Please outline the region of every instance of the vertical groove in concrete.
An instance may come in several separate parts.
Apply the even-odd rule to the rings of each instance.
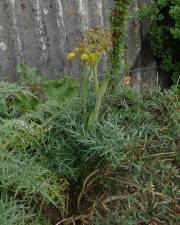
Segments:
[[[20,32],[19,26],[18,17],[16,9],[17,5],[15,4],[17,3],[16,0],[10,0],[10,6],[12,17],[11,16],[13,26],[12,27],[13,31],[16,41],[15,40],[17,50],[20,55],[22,51],[22,42]]]
[[[61,50],[66,52],[66,41],[65,26],[64,17],[63,6],[61,0],[56,0],[57,11],[56,14],[56,18],[59,31],[62,37],[61,38],[61,44],[60,42],[59,47]]]
[[[87,2],[89,0],[77,0],[77,5],[79,20],[80,24],[80,28],[82,32],[83,32],[88,29],[89,25],[88,17],[89,17],[88,7]]]
[[[36,24],[36,28],[35,28],[38,35],[38,39],[37,42],[39,42],[39,46],[41,50],[41,54],[40,57],[42,61],[46,62],[48,57],[47,46],[47,37],[45,35],[45,27],[43,25],[42,16],[43,10],[41,6],[41,2],[43,1],[40,0],[34,0],[35,17],[36,19],[35,18]]]

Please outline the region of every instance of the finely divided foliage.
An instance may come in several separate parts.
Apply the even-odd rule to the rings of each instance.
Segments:
[[[92,224],[96,225],[103,224],[149,224],[158,221],[164,224],[177,224],[178,207],[177,203],[178,191],[178,161],[180,121],[178,96],[171,91],[147,90],[140,94],[135,92],[128,87],[124,87],[121,83],[110,93],[104,97],[98,123],[96,127],[92,129],[86,128],[82,121],[81,99],[78,94],[78,88],[73,79],[67,78],[57,83],[66,83],[66,89],[76,94],[69,94],[65,93],[63,98],[55,98],[46,92],[42,82],[37,91],[33,92],[34,83],[24,81],[22,85],[0,82],[2,106],[0,116],[0,190],[1,194],[0,207],[1,216],[0,220],[1,224],[15,225],[24,224],[44,224],[51,220],[53,225],[60,221],[60,217],[55,218],[47,213],[47,209],[55,207],[63,217],[74,216],[74,221],[78,223],[82,222],[84,218]],[[93,94],[86,103],[90,108],[94,98]],[[61,91],[62,85],[55,87]],[[49,90],[53,82],[49,81]],[[77,205],[77,209],[71,210]]]

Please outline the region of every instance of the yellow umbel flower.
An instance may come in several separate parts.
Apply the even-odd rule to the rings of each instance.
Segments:
[[[97,61],[99,56],[100,55],[96,52],[97,53],[91,53],[89,54],[89,58],[94,61]]]
[[[71,53],[68,53],[67,58],[67,60],[73,60],[76,56],[77,55],[73,52],[69,52]]]
[[[94,52],[89,54],[89,58],[90,64],[94,65],[98,63],[100,58],[100,53],[98,52]]]
[[[74,49],[74,51],[75,53],[79,53],[81,50],[82,49],[78,47]]]
[[[89,46],[87,47],[83,47],[82,49],[83,53],[89,53],[90,49],[89,47],[91,47]]]
[[[94,35],[91,36],[91,37],[93,41],[97,41],[98,40],[98,36],[94,34]]]
[[[87,61],[89,58],[88,54],[84,53],[81,55],[81,60],[83,61]]]

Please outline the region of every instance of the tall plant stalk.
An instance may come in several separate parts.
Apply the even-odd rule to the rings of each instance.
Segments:
[[[93,66],[93,71],[94,83],[96,95],[96,99],[95,106],[94,110],[90,113],[88,121],[88,127],[93,127],[97,124],[99,115],[100,109],[102,102],[102,100],[106,92],[108,86],[109,80],[107,77],[105,77],[101,85],[102,86],[99,86],[99,82],[97,76],[97,65]]]
[[[84,65],[82,71],[82,79],[81,77],[82,81],[82,97],[83,113],[83,121],[85,125],[87,121],[87,97],[88,83],[88,79],[90,71],[90,67],[88,65]]]
[[[75,58],[77,54],[79,54],[82,64],[83,69],[82,74],[82,94],[83,116],[83,120],[85,125],[92,128],[97,124],[101,106],[102,104],[102,100],[106,92],[108,87],[109,81],[112,75],[115,75],[120,72],[120,59],[122,55],[124,48],[125,21],[127,13],[130,0],[114,0],[114,8],[112,14],[110,18],[111,26],[111,31],[107,30],[103,30],[99,28],[94,28],[89,31],[81,42],[78,48],[75,49],[74,52],[69,53],[67,59],[71,60]],[[109,74],[105,76],[101,84],[98,79],[97,66],[100,60],[102,55],[109,53],[109,61],[110,71],[108,71]],[[87,112],[87,101],[88,95],[87,95],[89,76],[92,70],[93,75],[94,87],[96,96],[94,108],[91,112]]]

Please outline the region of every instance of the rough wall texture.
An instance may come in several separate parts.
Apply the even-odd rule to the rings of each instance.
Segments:
[[[158,84],[157,73],[157,65],[155,60],[151,53],[149,36],[148,34],[150,26],[150,22],[148,21],[142,21],[135,19],[130,21],[129,22],[127,28],[127,41],[128,49],[126,58],[126,62],[132,65],[132,71],[133,85],[136,89],[140,89],[148,85],[151,86],[155,86]],[[151,4],[152,0],[136,0],[135,2],[134,0],[130,10],[132,12],[130,13],[136,12],[140,9],[142,9],[145,4]]]
[[[23,61],[27,62],[29,65],[38,67],[51,78],[56,78],[61,76],[68,71],[74,71],[75,76],[78,76],[78,66],[72,63],[66,62],[66,53],[77,45],[83,33],[87,28],[99,25],[102,26],[107,26],[109,11],[112,5],[113,0],[0,0],[0,76],[7,74],[12,74],[16,77],[16,64]],[[125,57],[127,62],[134,65],[134,67],[151,66],[154,64],[154,58],[148,58],[148,60],[144,60],[149,53],[144,52],[142,48],[147,33],[142,24],[137,20],[132,20],[127,27],[127,36],[128,50]],[[144,2],[150,2],[150,0],[134,0],[131,8],[131,12],[134,12],[140,8]],[[137,73],[143,74],[141,71]]]

